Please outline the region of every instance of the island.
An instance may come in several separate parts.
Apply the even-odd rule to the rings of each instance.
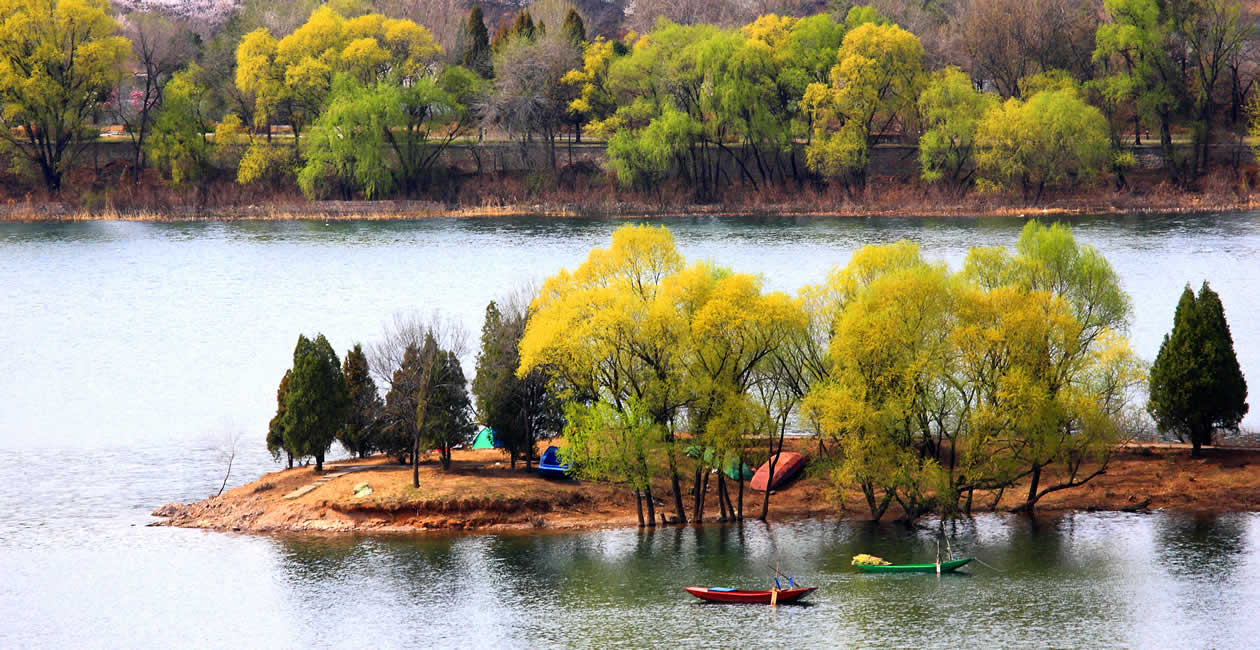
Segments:
[[[152,514],[163,519],[154,525],[256,533],[407,533],[465,531],[495,532],[592,529],[636,526],[634,497],[619,487],[585,481],[543,479],[522,465],[509,469],[505,451],[455,450],[451,470],[443,473],[435,457],[421,464],[421,489],[411,488],[411,467],[394,464],[382,457],[329,463],[321,475],[308,466],[268,473],[257,480],[196,503],[164,505]],[[1052,518],[1076,511],[1152,512],[1165,511],[1207,515],[1260,510],[1260,449],[1206,449],[1203,458],[1191,458],[1189,444],[1129,444],[1117,452],[1106,472],[1082,488],[1049,494],[1038,504],[1038,517]],[[771,494],[768,523],[808,519],[869,520],[857,490],[846,491],[841,499],[829,496],[826,482],[807,473]],[[748,522],[756,522],[761,493],[745,489],[744,516]],[[1018,486],[993,509],[985,498],[983,509],[1001,512],[1017,502]],[[717,512],[715,486],[705,495],[711,512]],[[356,486],[370,485],[371,493],[356,497]],[[708,515],[703,524],[718,524],[716,515]],[[789,443],[786,448],[809,449]],[[668,493],[663,483],[657,494]]]

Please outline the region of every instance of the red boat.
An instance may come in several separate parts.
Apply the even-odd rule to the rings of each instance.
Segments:
[[[795,452],[782,452],[778,456],[775,466],[773,481],[768,481],[770,463],[768,461],[759,467],[750,482],[750,486],[753,490],[766,491],[769,482],[769,489],[775,489],[793,476],[805,466],[805,457]]]
[[[762,591],[754,591],[715,587],[699,587],[691,586],[685,588],[687,592],[705,601],[733,603],[747,603],[770,604],[773,591],[768,590]],[[777,591],[776,603],[790,603],[798,600],[816,589],[816,587],[800,587],[796,588],[782,589]]]

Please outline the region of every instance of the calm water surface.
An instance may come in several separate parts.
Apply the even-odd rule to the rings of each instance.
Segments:
[[[987,517],[946,528],[955,551],[977,555],[1002,571],[974,565],[966,577],[858,576],[846,564],[856,551],[921,561],[935,554],[936,531],[818,522],[784,526],[506,536],[291,539],[144,528],[155,505],[201,498],[218,490],[225,466],[216,453],[225,434],[242,435],[232,486],[274,468],[263,447],[264,432],[297,332],[323,332],[339,350],[374,340],[393,313],[442,310],[478,333],[485,303],[508,288],[577,264],[592,246],[603,245],[620,220],[463,220],[406,223],[0,224],[0,477],[0,647],[300,646],[413,647],[420,645],[490,647],[688,645],[747,647],[772,643],[800,645],[1254,647],[1260,637],[1260,516],[1238,515],[1202,520],[1169,515],[1081,515],[1033,526],[1022,520]],[[1117,269],[1136,306],[1132,337],[1140,355],[1153,359],[1184,283],[1211,282],[1225,304],[1245,375],[1260,377],[1260,310],[1253,287],[1260,278],[1260,214],[1075,218],[1076,237],[1099,248]],[[820,280],[862,244],[908,238],[956,268],[972,245],[1013,245],[1022,224],[1019,220],[819,219],[668,219],[684,255],[763,275],[769,288],[789,291]],[[680,591],[685,584],[761,585],[775,560],[820,589],[806,608],[706,607]],[[1260,429],[1256,413],[1244,425]]]

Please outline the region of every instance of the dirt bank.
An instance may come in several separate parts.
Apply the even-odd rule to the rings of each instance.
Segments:
[[[419,490],[412,488],[411,470],[380,458],[329,464],[323,476],[306,467],[270,473],[253,482],[198,503],[166,505],[153,513],[165,519],[157,525],[255,532],[414,532],[432,530],[482,530],[578,529],[634,526],[637,522],[633,498],[626,489],[587,482],[545,480],[521,467],[509,469],[505,453],[497,451],[455,451],[452,469],[443,473],[433,460],[421,465]],[[1200,513],[1260,511],[1260,450],[1205,449],[1204,459],[1190,459],[1188,447],[1175,446],[1131,446],[1120,451],[1106,472],[1084,487],[1052,493],[1040,501],[1038,513],[1051,516],[1068,511],[1166,510]],[[769,519],[776,521],[810,518],[869,519],[863,500],[855,493],[833,495],[823,477],[805,475],[772,495]],[[716,482],[711,481],[706,497],[705,522],[717,520]],[[759,512],[761,493],[745,490],[744,513],[751,518]],[[1011,508],[1027,490],[1022,485],[1006,491],[997,509]],[[996,493],[975,495],[974,507],[980,511],[991,509]],[[667,486],[655,486],[659,512],[674,512],[664,502]],[[355,497],[355,488],[367,482],[372,494]],[[684,499],[690,517],[691,497]],[[895,509],[885,517],[896,518]]]
[[[1257,209],[1260,199],[1252,191],[1258,171],[1251,167],[1244,173],[1217,166],[1191,189],[1174,188],[1157,169],[1134,172],[1126,189],[1118,190],[1110,184],[1049,189],[1037,201],[1018,192],[956,194],[903,176],[876,175],[859,191],[840,184],[726,188],[713,202],[697,203],[692,189],[673,181],[650,191],[634,191],[619,187],[603,173],[589,173],[570,181],[536,188],[525,174],[453,177],[449,195],[428,197],[424,200],[377,200],[311,201],[286,184],[240,186],[224,177],[195,191],[167,186],[151,172],[139,185],[116,177],[98,178],[84,170],[82,181],[55,199],[34,190],[19,191],[0,182],[0,221],[37,222],[96,220],[175,221],[222,220],[411,220],[438,217],[607,217],[770,216],[795,217],[1029,217],[1077,214],[1114,214],[1232,212]]]

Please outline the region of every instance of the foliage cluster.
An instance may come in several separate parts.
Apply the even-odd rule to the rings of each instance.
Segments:
[[[1240,422],[1248,411],[1246,383],[1237,360],[1230,331],[1219,296],[1204,282],[1197,297],[1187,284],[1177,305],[1172,332],[1165,336],[1150,372],[1148,409],[1160,430],[1175,435],[1179,440],[1192,442],[1194,457],[1201,455],[1201,445],[1211,445],[1213,433],[1218,430],[1237,430]]]
[[[653,479],[669,480],[678,520],[686,521],[679,493],[679,429],[710,451],[700,462],[703,468],[719,468],[744,457],[750,440],[770,438],[769,457],[789,423],[812,431],[833,455],[835,484],[860,487],[876,520],[895,501],[908,518],[967,509],[975,490],[997,493],[1027,478],[1031,484],[1022,508],[1030,509],[1047,493],[1080,485],[1102,471],[1119,437],[1134,386],[1145,376],[1124,335],[1130,306],[1111,267],[1094,248],[1077,245],[1067,227],[1027,225],[1013,255],[1001,249],[973,249],[960,273],[924,260],[910,242],[865,247],[823,284],[804,288],[797,297],[762,291],[759,279],[708,263],[686,264],[666,229],[627,225],[615,232],[610,249],[595,249],[579,267],[550,277],[535,300],[520,346],[520,377],[541,366],[550,369],[565,390],[567,446],[561,452],[575,462],[580,476],[623,483],[646,501],[651,518]],[[1044,468],[1061,466],[1055,482],[1040,483]]]
[[[388,0],[246,2],[209,12],[214,20],[142,3],[122,4],[116,21],[104,0],[13,0],[0,4],[0,96],[7,143],[55,195],[84,140],[86,124],[106,119],[122,121],[134,141],[137,178],[149,158],[177,185],[205,177],[209,165],[232,165],[240,183],[296,182],[311,198],[417,196],[434,193],[439,156],[458,138],[479,139],[489,126],[526,147],[537,140],[546,144],[548,175],[558,170],[557,140],[587,132],[608,141],[608,171],[620,183],[649,191],[668,179],[691,189],[699,200],[716,200],[733,184],[754,189],[837,183],[858,194],[871,173],[871,147],[888,141],[918,145],[922,180],[961,194],[975,187],[1018,191],[1035,202],[1047,186],[1075,186],[1132,165],[1120,145],[1155,128],[1171,181],[1190,187],[1208,165],[1210,143],[1247,132],[1248,108],[1260,70],[1253,19],[1236,0],[1106,0],[1099,11],[1087,0],[934,0],[924,3],[837,4],[835,12],[804,15],[804,4],[782,14],[755,15],[730,3],[635,3],[631,31],[615,30],[591,2],[538,0],[511,14],[448,0],[405,3]],[[241,156],[208,156],[205,134],[233,114],[253,132]],[[1189,155],[1174,144],[1184,133],[1194,146]]]

